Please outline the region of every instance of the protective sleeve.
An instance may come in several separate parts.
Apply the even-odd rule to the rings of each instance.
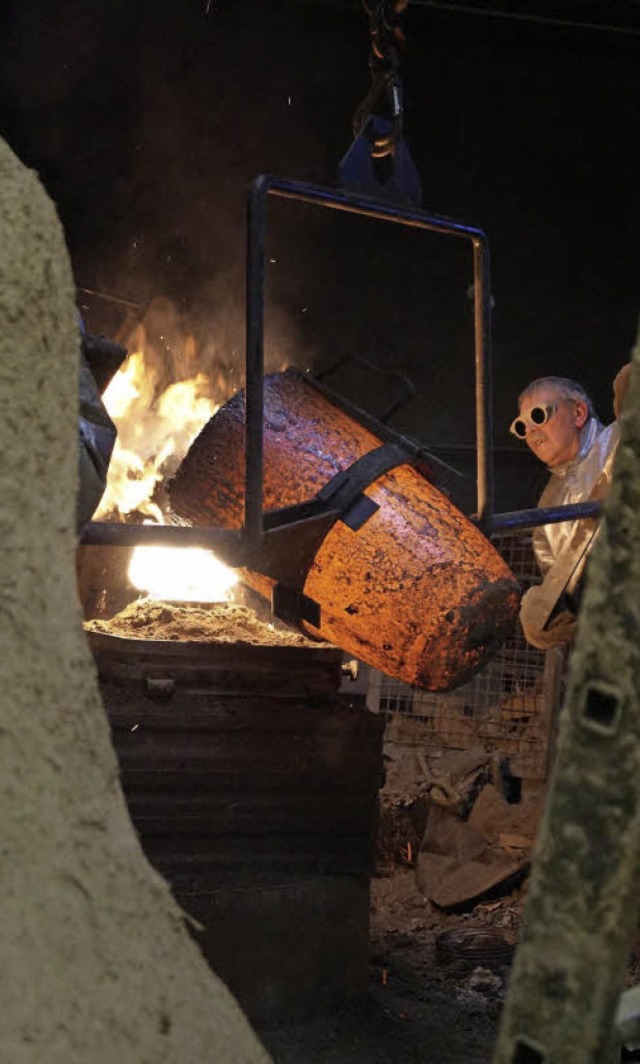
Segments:
[[[105,490],[108,468],[117,433],[116,428],[109,416],[103,403],[94,377],[82,352],[80,362],[79,397],[79,422],[78,445],[79,479],[76,525],[78,533],[93,515]]]

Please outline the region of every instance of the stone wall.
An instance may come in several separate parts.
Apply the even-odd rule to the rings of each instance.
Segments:
[[[0,1037],[2,1059],[15,1064],[133,1064],[257,1063],[269,1060],[232,996],[206,965],[185,928],[183,916],[164,883],[145,860],[125,807],[92,660],[83,636],[75,582],[75,502],[77,486],[77,422],[78,346],[72,273],[57,212],[33,172],[27,170],[0,139],[0,497],[0,783],[2,858],[0,925],[3,985]]]

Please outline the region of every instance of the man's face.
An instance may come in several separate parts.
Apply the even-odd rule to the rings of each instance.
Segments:
[[[530,410],[536,406],[555,405],[555,410],[543,425],[535,425],[527,421],[526,443],[534,454],[548,467],[553,468],[572,460],[577,457],[579,450],[579,431],[586,423],[588,412],[585,402],[563,398],[551,387],[540,387],[525,397],[520,406],[520,416],[526,421]]]

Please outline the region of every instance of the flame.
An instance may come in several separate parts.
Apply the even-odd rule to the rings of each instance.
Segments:
[[[168,503],[162,484],[174,473],[196,436],[240,382],[234,381],[234,364],[216,338],[214,330],[207,330],[207,338],[199,352],[194,336],[185,334],[177,311],[167,300],[157,299],[150,306],[143,322],[123,340],[131,353],[103,395],[104,404],[117,429],[117,438],[111,459],[105,493],[95,514],[95,520],[139,520],[163,524]],[[136,547],[133,553],[128,577],[135,586],[160,599],[186,601],[219,601],[229,599],[237,575],[211,553],[198,548]],[[275,353],[269,357],[279,359],[284,370],[288,362]]]
[[[115,513],[121,518],[135,512],[161,521],[161,511],[153,496],[157,486],[174,470],[195,437],[220,405],[209,397],[211,388],[209,378],[201,371],[192,377],[172,383],[156,399],[157,371],[142,349],[130,355],[105,392],[102,401],[119,431],[111,460],[106,490],[96,513],[96,520]]]
[[[153,523],[164,523],[162,483],[174,472],[193,440],[221,404],[211,397],[215,392],[223,401],[229,393],[229,384],[218,371],[215,381],[195,367],[196,344],[190,335],[172,348],[166,343],[161,350],[149,342],[143,325],[126,342],[132,352],[111,382],[103,397],[104,404],[117,429],[117,438],[110,464],[106,489],[94,519],[126,519],[133,514]],[[155,598],[184,601],[227,601],[237,580],[236,573],[208,551],[198,548],[139,547],[133,551],[128,574],[132,584]],[[162,388],[164,378],[178,375],[182,377]]]
[[[238,580],[236,573],[222,562],[211,552],[201,548],[152,547],[138,547],[134,550],[128,572],[129,579],[133,585],[147,592],[150,597],[165,600],[214,602],[227,601],[232,597],[232,591]]]

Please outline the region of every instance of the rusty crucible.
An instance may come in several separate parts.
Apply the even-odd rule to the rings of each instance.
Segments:
[[[266,554],[242,572],[245,581],[277,607],[298,593],[300,627],[309,635],[327,640],[381,671],[428,690],[446,691],[466,681],[489,659],[513,628],[519,599],[519,585],[499,554],[479,531],[431,482],[400,456],[394,467],[372,479],[342,513],[331,509],[317,525],[310,551],[304,521],[287,527],[285,548],[278,565]],[[271,512],[320,498],[368,456],[380,450],[381,440],[332,401],[300,373],[290,370],[264,378],[264,474],[263,501],[267,522]],[[197,526],[241,527],[244,513],[244,393],[239,392],[214,415],[192,445],[169,488],[171,506],[177,515]],[[295,570],[306,550],[308,555],[297,589]]]

